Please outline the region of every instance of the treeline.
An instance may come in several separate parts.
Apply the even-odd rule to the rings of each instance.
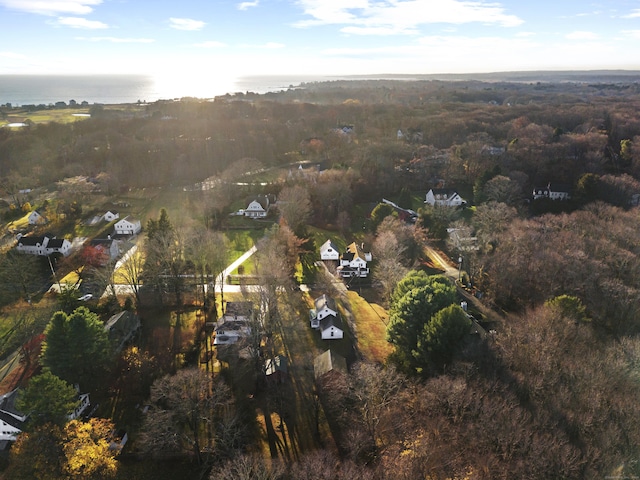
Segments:
[[[425,187],[440,177],[452,184],[472,184],[480,173],[499,164],[505,174],[512,171],[525,173],[529,183],[555,181],[574,183],[582,173],[638,173],[639,165],[633,147],[634,137],[640,134],[640,119],[637,114],[637,96],[631,88],[623,98],[618,89],[568,85],[483,84],[479,82],[451,83],[431,81],[411,82],[368,82],[315,84],[277,94],[218,97],[213,103],[187,99],[177,102],[161,101],[134,109],[120,109],[108,106],[92,108],[92,118],[71,124],[36,124],[18,131],[0,130],[0,176],[27,189],[77,175],[95,176],[107,171],[117,184],[137,187],[172,184],[190,184],[219,173],[241,158],[257,158],[265,167],[305,160],[326,162],[326,166],[353,166],[369,173],[367,180],[371,187],[397,188],[405,179],[401,173],[411,167],[411,185]],[[344,125],[353,126],[353,134],[343,135],[331,130]],[[445,166],[434,160],[438,151],[445,151],[447,158]],[[307,149],[304,142],[317,138],[317,148]],[[501,147],[504,152],[487,154],[487,147]],[[631,141],[624,150],[620,142]],[[399,129],[403,134],[402,141],[396,136]]]

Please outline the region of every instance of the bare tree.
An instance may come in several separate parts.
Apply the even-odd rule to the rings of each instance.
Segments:
[[[294,232],[299,233],[305,228],[313,212],[310,196],[308,188],[298,185],[291,187],[285,187],[280,193],[278,199],[277,206],[282,218],[286,223]]]
[[[209,373],[196,368],[179,370],[175,375],[162,377],[154,382],[151,388],[151,400],[153,407],[145,418],[141,435],[141,442],[145,451],[152,452],[186,451],[191,450],[199,463],[203,461],[203,452],[211,452],[216,447],[214,439],[216,427],[229,411],[232,401],[230,389],[221,381],[215,381]]]
[[[374,283],[378,285],[384,298],[388,301],[393,290],[398,282],[404,277],[408,270],[403,264],[403,254],[406,249],[398,244],[396,236],[390,231],[386,230],[377,236],[372,247],[372,252],[376,261],[376,266],[372,275]]]

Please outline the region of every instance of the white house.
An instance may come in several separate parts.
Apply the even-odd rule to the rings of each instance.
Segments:
[[[251,335],[251,323],[253,308],[252,302],[227,302],[224,314],[218,321],[214,328],[215,336],[213,343],[215,345],[221,345],[234,344]]]
[[[253,303],[249,301],[239,301],[233,302],[226,302],[225,311],[218,321],[218,326],[226,322],[237,321],[243,321],[248,322],[252,319],[253,309]]]
[[[463,205],[467,203],[456,191],[449,189],[430,189],[426,195],[425,203],[434,206],[440,206],[455,207]]]
[[[117,219],[119,219],[119,213],[115,212],[107,211],[102,217],[105,222],[111,222]]]
[[[15,389],[1,396],[0,397],[0,450],[4,450],[10,443],[15,441],[17,437],[22,431],[23,426],[29,414],[25,414],[16,410],[15,403],[19,389]],[[78,406],[71,412],[66,416],[70,421],[80,417],[90,405],[89,393],[78,394]]]
[[[46,217],[41,214],[36,210],[34,210],[29,214],[28,219],[28,224],[31,225],[40,225],[48,223]]]
[[[341,277],[345,278],[352,277],[359,277],[363,278],[368,276],[369,270],[366,263],[372,260],[371,252],[363,252],[361,248],[354,242],[347,247],[346,252],[341,255],[340,260],[340,265],[337,269]]]
[[[327,240],[320,248],[320,256],[321,260],[339,260],[340,254],[338,248],[331,240]]]
[[[311,328],[316,329],[320,327],[321,320],[329,316],[338,317],[338,311],[334,299],[325,294],[322,295],[314,300],[314,308],[309,311]]]
[[[133,235],[137,234],[141,232],[141,224],[140,220],[128,216],[115,223],[114,227],[116,235]]]
[[[14,390],[5,394],[0,397],[0,449],[4,450],[8,446],[9,442],[14,442],[19,434],[22,432],[23,425],[27,418],[27,415],[17,411],[15,408],[15,399],[19,390],[15,389]]]
[[[47,256],[55,253],[59,253],[66,257],[70,254],[72,245],[67,239],[61,239],[51,238],[47,236],[31,237],[33,236],[19,236],[16,248],[18,252],[27,254],[43,256]]]
[[[339,316],[330,315],[325,317],[320,321],[320,325],[321,337],[323,340],[327,340],[342,339],[344,334],[342,322]]]
[[[89,396],[88,392],[83,394],[79,394],[78,398],[79,402],[77,407],[66,417],[70,420],[74,420],[80,417],[89,406],[90,404]]]
[[[270,208],[270,200],[268,196],[264,196],[260,195],[250,202],[246,209],[244,211],[244,216],[252,218],[263,218],[267,216]]]
[[[547,198],[553,200],[567,200],[571,198],[570,191],[571,193],[571,189],[568,185],[547,183],[549,184],[545,187],[535,187],[533,191],[533,199]]]

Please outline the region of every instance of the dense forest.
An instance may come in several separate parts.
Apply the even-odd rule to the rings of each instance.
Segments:
[[[42,204],[32,191],[56,191],[63,225],[90,205],[92,195],[116,196],[162,188],[184,196],[184,214],[148,211],[143,247],[145,259],[123,274],[135,290],[127,308],[146,312],[195,304],[201,293],[184,278],[216,278],[228,263],[230,216],[250,194],[270,194],[279,199],[278,218],[256,242],[258,253],[252,276],[262,289],[250,299],[261,306],[261,323],[274,331],[305,310],[304,297],[294,283],[308,283],[314,292],[339,295],[333,282],[314,268],[318,230],[367,245],[374,254],[371,282],[359,289],[387,310],[386,339],[393,353],[376,362],[367,361],[355,343],[347,357],[350,373],[311,388],[316,415],[313,441],[303,446],[265,449],[256,438],[255,401],[263,411],[271,408],[287,419],[287,395],[264,386],[247,392],[229,372],[215,378],[196,368],[177,368],[168,361],[131,351],[119,360],[119,383],[134,383],[132,370],[145,380],[136,386],[136,400],[154,404],[156,419],[173,419],[187,440],[177,441],[159,420],[140,425],[138,459],[155,451],[181,451],[195,466],[191,471],[212,478],[263,479],[632,478],[640,474],[640,209],[640,82],[615,75],[605,81],[551,82],[368,80],[315,83],[270,94],[237,93],[206,101],[192,98],[135,105],[91,105],[91,118],[71,123],[30,123],[22,129],[0,128],[0,189],[5,245],[14,233],[5,225],[36,205],[54,213],[53,201]],[[48,269],[17,262],[4,250],[1,265],[2,305],[31,295],[30,269]],[[425,205],[425,193],[436,188],[454,188],[467,203],[457,208]],[[8,471],[18,475],[34,474],[26,455],[45,455],[23,438]],[[471,321],[458,304],[462,293],[481,305],[474,312],[486,335],[468,336]],[[440,250],[451,260],[453,283],[441,275],[425,248]],[[563,184],[570,194],[568,199],[532,198],[534,188]],[[46,346],[40,362],[70,383],[79,376],[48,356]],[[66,318],[89,317],[73,298],[65,313],[55,314],[46,332]],[[387,198],[417,215],[413,224],[381,199]],[[19,108],[1,108],[2,117],[20,118]],[[111,477],[129,473],[107,462]],[[217,319],[222,303],[212,297],[210,307]],[[75,438],[62,423],[58,428],[60,438]],[[259,362],[260,338],[248,366]],[[178,390],[194,394],[185,401],[170,393]],[[116,281],[93,276],[104,289]],[[100,374],[86,371],[88,385]]]

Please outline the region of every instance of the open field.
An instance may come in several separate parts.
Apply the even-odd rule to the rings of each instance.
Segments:
[[[356,328],[357,345],[356,347],[366,361],[373,362],[384,363],[389,354],[393,352],[393,347],[386,340],[386,328],[388,321],[388,312],[378,304],[369,302],[355,292],[349,291],[347,295]]]
[[[12,111],[10,116],[0,121],[0,127],[10,123],[23,123],[28,120],[34,123],[47,123],[51,122],[66,123],[70,123],[87,119],[89,114],[89,107],[82,107],[80,108],[50,109],[33,111],[23,110]]]

